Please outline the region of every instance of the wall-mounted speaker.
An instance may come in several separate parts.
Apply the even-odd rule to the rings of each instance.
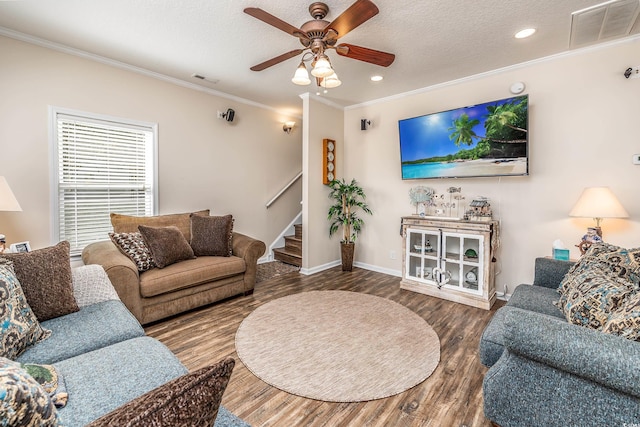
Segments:
[[[224,114],[223,112],[223,116],[227,122],[233,122],[235,116],[235,112],[234,110],[229,108]]]

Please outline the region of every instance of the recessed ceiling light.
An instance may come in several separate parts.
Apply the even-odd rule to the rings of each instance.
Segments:
[[[379,75],[375,75],[370,77],[370,80],[374,82],[378,82],[383,80],[383,76]]]
[[[536,29],[534,28],[527,28],[529,29],[524,29],[520,31],[515,34],[515,38],[521,39],[524,38],[528,37],[532,35],[536,32]]]

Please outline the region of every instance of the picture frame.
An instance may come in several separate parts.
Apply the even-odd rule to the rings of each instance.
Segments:
[[[10,252],[15,253],[24,253],[32,251],[30,245],[29,241],[23,241],[25,242],[20,242],[14,243],[10,245]]]

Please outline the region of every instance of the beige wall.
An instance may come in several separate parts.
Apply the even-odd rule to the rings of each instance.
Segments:
[[[303,174],[303,197],[304,201],[303,214],[303,273],[309,274],[336,264],[340,257],[339,235],[329,238],[328,234],[329,226],[327,214],[331,202],[328,198],[329,188],[322,183],[323,151],[323,139],[328,138],[336,141],[336,178],[342,178],[344,146],[343,110],[329,105],[313,98],[308,94],[303,94],[303,100],[304,122],[306,126],[304,130]]]
[[[6,176],[24,212],[0,212],[0,232],[7,235],[8,242],[29,240],[33,248],[51,245],[49,180],[50,172],[47,110],[49,105],[100,114],[157,123],[159,131],[159,213],[170,213],[210,208],[213,214],[234,214],[235,229],[263,240],[268,245],[299,212],[302,189],[300,182],[268,211],[264,205],[302,169],[302,135],[299,118],[285,116],[272,110],[180,86],[137,73],[0,36],[0,145],[1,175]],[[232,108],[236,111],[236,118],[232,124],[216,118],[217,111]],[[299,123],[289,136],[282,131],[282,122],[288,119]]]
[[[501,222],[501,245],[498,256],[496,285],[499,293],[507,284],[509,294],[515,285],[532,280],[534,257],[549,255],[552,242],[558,238],[572,248],[571,255],[576,258],[579,253],[574,246],[593,220],[571,219],[567,215],[585,186],[610,186],[629,213],[631,218],[624,220],[604,220],[605,240],[622,246],[637,247],[640,243],[640,203],[636,187],[640,179],[640,166],[632,165],[632,155],[640,152],[640,134],[638,127],[640,108],[640,79],[628,80],[621,75],[627,67],[640,64],[640,40],[633,41],[578,52],[487,75],[405,96],[347,109],[345,113],[344,156],[344,176],[357,178],[366,190],[374,216],[368,219],[358,242],[356,262],[371,268],[400,275],[402,250],[399,229],[401,216],[413,213],[415,209],[409,203],[408,190],[415,185],[428,185],[442,192],[450,186],[461,186],[467,199],[480,195],[489,197],[496,217]],[[530,177],[516,177],[401,181],[397,120],[512,96],[508,88],[516,81],[524,81],[530,100]],[[360,131],[360,118],[372,119],[373,125],[368,131]],[[396,260],[390,259],[390,251],[396,251]]]

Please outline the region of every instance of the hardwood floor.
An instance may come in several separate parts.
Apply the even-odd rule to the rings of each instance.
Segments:
[[[501,302],[496,303],[491,312],[400,289],[399,278],[358,268],[351,272],[343,272],[337,267],[311,276],[304,276],[296,272],[259,283],[251,296],[236,298],[184,314],[146,327],[147,334],[158,339],[170,348],[191,371],[230,356],[234,357],[236,365],[222,402],[228,409],[255,427],[268,426],[492,426],[482,413],[482,380],[487,369],[478,360],[478,345],[481,333]],[[235,353],[234,337],[239,324],[251,311],[268,301],[288,295],[313,290],[346,290],[371,294],[390,299],[409,308],[424,318],[439,335],[441,347],[441,361],[432,375],[416,387],[393,397],[369,402],[347,403],[328,403],[294,396],[268,385],[257,378],[244,366]]]

